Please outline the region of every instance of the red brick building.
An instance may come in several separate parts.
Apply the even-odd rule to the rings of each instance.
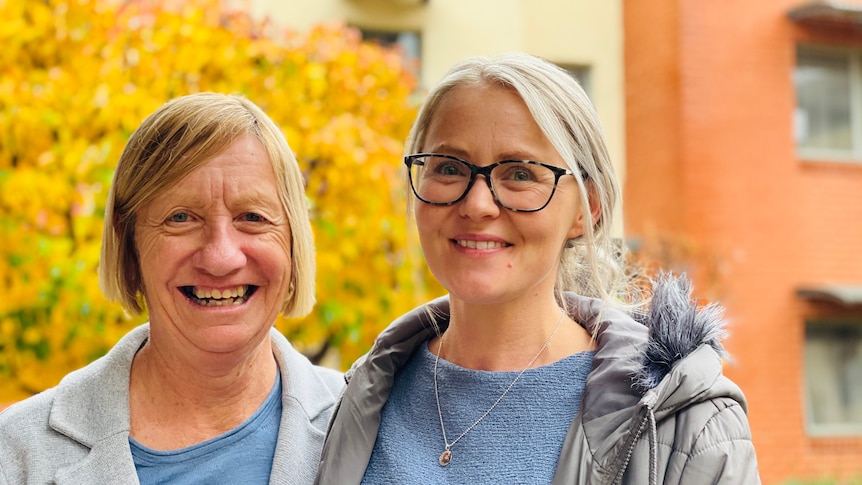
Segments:
[[[862,477],[862,2],[805,3],[801,0],[775,0],[704,2],[699,0],[624,0],[627,167],[625,224],[629,237],[648,246],[661,239],[666,254],[681,254],[690,264],[700,296],[721,300],[731,323],[728,347],[736,362],[726,365],[726,373],[743,387],[749,401],[750,417],[764,484],[780,484],[793,479]]]

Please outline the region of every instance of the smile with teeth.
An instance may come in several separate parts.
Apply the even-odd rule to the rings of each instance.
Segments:
[[[217,289],[206,290],[192,286],[179,287],[183,294],[196,304],[203,306],[232,306],[244,304],[256,290],[258,286],[250,285],[240,285],[234,288],[225,289],[221,290]]]
[[[499,241],[487,241],[465,240],[456,240],[455,242],[459,245],[463,247],[474,249],[494,249],[506,247],[511,246],[511,244]]]

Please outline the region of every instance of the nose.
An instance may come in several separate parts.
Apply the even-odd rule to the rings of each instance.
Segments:
[[[498,216],[501,208],[497,203],[491,190],[489,180],[483,175],[477,175],[473,185],[469,190],[465,197],[459,204],[459,213],[463,216],[478,219]]]
[[[233,226],[232,221],[217,220],[209,223],[203,232],[203,242],[196,256],[195,266],[201,271],[212,276],[221,277],[234,273],[246,265],[247,259],[242,244],[242,233]]]

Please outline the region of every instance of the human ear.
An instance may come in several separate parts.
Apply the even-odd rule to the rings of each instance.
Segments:
[[[601,205],[594,186],[588,179],[585,183],[587,191],[587,196],[589,207],[589,214],[592,227],[594,227],[600,222],[601,216]],[[567,239],[574,239],[583,235],[584,231],[584,211],[580,210],[576,215],[570,228],[567,234]]]

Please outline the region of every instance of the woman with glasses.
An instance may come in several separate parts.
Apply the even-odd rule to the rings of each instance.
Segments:
[[[492,59],[473,58],[456,65],[429,95],[410,134],[405,160],[422,251],[432,272],[450,294],[402,316],[380,335],[371,351],[347,373],[348,385],[330,425],[317,484],[385,483],[734,483],[759,483],[742,391],[722,375],[721,314],[714,305],[698,314],[686,281],[662,276],[646,302],[624,267],[621,248],[609,237],[619,189],[594,108],[575,80],[553,64],[525,54],[511,54]]]

